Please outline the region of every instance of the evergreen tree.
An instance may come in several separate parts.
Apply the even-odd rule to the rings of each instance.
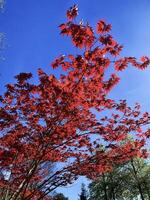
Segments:
[[[59,193],[54,196],[54,200],[70,200],[61,193]]]
[[[82,183],[81,190],[80,199],[78,200],[88,200],[87,189],[86,191],[85,185],[86,184]]]

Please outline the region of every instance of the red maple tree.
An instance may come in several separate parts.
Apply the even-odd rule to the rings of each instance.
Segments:
[[[142,129],[145,125],[149,124],[150,118],[149,113],[140,113],[140,107],[137,103],[134,108],[130,108],[124,100],[118,103],[113,100],[108,98],[108,94],[119,81],[119,77],[116,72],[126,69],[130,63],[140,69],[145,69],[150,63],[149,57],[143,56],[139,62],[133,57],[121,57],[120,54],[122,47],[114,39],[110,33],[111,29],[111,25],[102,20],[97,23],[96,32],[89,24],[77,23],[74,20],[78,13],[78,9],[76,5],[67,10],[67,22],[60,25],[61,34],[66,35],[70,37],[74,46],[81,49],[81,55],[72,55],[60,56],[53,61],[52,68],[62,67],[62,71],[65,71],[58,80],[54,75],[49,75],[41,69],[38,70],[39,82],[38,84],[31,83],[32,73],[21,73],[15,77],[17,82],[13,84],[8,84],[6,92],[0,99],[1,104],[0,111],[0,155],[1,159],[0,164],[0,168],[2,172],[0,178],[0,193],[3,199],[16,200],[29,200],[52,199],[47,195],[59,186],[63,186],[73,182],[80,175],[85,175],[90,178],[95,178],[97,174],[103,172],[111,170],[114,164],[124,162],[135,156],[147,157],[147,151],[143,148],[146,140],[150,135],[149,129]],[[95,116],[95,111],[100,113],[105,110],[109,110],[110,115],[99,119]],[[110,77],[106,77],[106,72],[110,67],[113,72]],[[136,135],[135,139],[131,141],[127,139],[130,134]],[[57,163],[61,163],[61,169],[51,167]]]

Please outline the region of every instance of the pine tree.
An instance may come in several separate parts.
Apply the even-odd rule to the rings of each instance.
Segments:
[[[85,186],[85,184],[83,182],[81,186],[81,190],[80,199],[78,200],[88,200],[88,197],[87,192]]]

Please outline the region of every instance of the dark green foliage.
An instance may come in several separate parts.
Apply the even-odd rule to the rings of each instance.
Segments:
[[[70,200],[61,193],[59,193],[54,196],[54,200]]]
[[[78,200],[88,200],[88,197],[86,189],[84,184],[82,184],[81,189],[81,193],[79,197],[81,198]]]
[[[109,173],[101,174],[98,179],[98,180],[91,183],[89,187],[90,189],[90,200],[131,200],[139,198],[142,200],[150,200],[150,166],[142,159],[134,159],[127,163],[117,166],[115,166],[113,171]]]

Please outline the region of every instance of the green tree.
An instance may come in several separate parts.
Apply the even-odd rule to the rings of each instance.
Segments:
[[[130,182],[131,187],[127,187],[131,194],[133,190],[137,196],[139,195],[142,200],[150,200],[150,167],[143,159],[136,158],[138,159],[132,159],[126,167],[131,179]],[[134,190],[132,189],[133,187],[134,189]]]
[[[63,193],[59,193],[54,196],[54,200],[67,200],[69,199],[62,194]]]
[[[121,171],[121,166],[116,166],[113,171],[108,173],[103,173],[99,176],[98,180],[95,181],[91,183],[89,187],[90,187],[90,200],[96,200],[94,199],[101,200],[115,200],[120,199],[121,195],[123,191],[122,182],[122,177],[119,175],[121,174],[123,175]]]
[[[85,187],[85,185],[86,184],[82,183],[81,188],[81,194],[79,195],[80,199],[78,200],[88,200],[88,196],[87,191]]]
[[[127,200],[131,200],[135,199],[139,197],[143,200],[149,200],[150,198],[150,166],[142,159],[141,159],[135,158],[137,159],[133,159],[127,163],[120,165],[114,167],[113,171],[105,174],[101,174],[97,180],[91,183],[89,187],[90,189],[90,200],[96,200],[94,199],[101,200],[118,200],[122,199]]]

